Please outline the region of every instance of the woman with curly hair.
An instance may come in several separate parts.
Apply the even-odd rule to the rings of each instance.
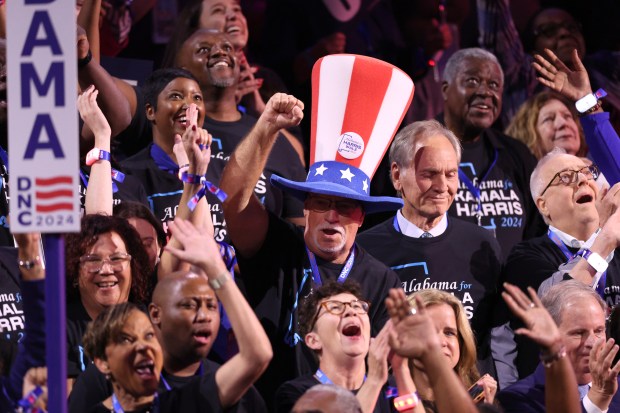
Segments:
[[[139,304],[147,304],[151,283],[152,268],[149,263],[149,258],[135,229],[124,219],[119,217],[94,214],[83,216],[80,232],[66,235],[66,275],[68,360],[67,372],[69,377],[75,377],[88,366],[82,346],[82,338],[88,323],[96,318],[103,309],[116,304],[129,301]]]
[[[450,293],[434,289],[427,289],[418,291],[408,296],[408,300],[412,308],[416,307],[415,297],[420,297],[426,308],[426,311],[431,317],[440,336],[443,351],[453,369],[457,374],[467,389],[476,384],[481,387],[483,392],[481,398],[473,400],[477,402],[484,400],[485,403],[493,403],[497,387],[496,381],[488,374],[481,377],[476,367],[477,355],[475,341],[473,333],[461,302]],[[427,409],[433,412],[435,399],[438,395],[434,394],[423,367],[415,359],[411,364],[411,373],[417,390]]]
[[[536,158],[540,159],[555,147],[563,148],[568,154],[580,157],[586,157],[588,150],[583,131],[573,104],[560,94],[552,91],[543,91],[528,99],[519,109],[506,130],[507,134],[526,144]]]

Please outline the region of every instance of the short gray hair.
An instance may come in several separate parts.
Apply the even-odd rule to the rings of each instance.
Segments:
[[[534,201],[539,197],[544,189],[548,182],[544,182],[542,175],[542,170],[548,162],[558,157],[559,156],[567,154],[566,150],[558,147],[554,147],[553,149],[540,159],[532,173],[530,180],[530,189],[531,195]]]
[[[463,61],[470,59],[475,59],[488,60],[496,63],[500,71],[502,83],[504,83],[504,75],[502,67],[497,58],[494,54],[486,50],[479,48],[466,48],[458,50],[449,59],[444,70],[443,81],[451,84],[455,79],[459,71],[462,70]]]
[[[598,293],[591,287],[580,281],[574,280],[568,280],[552,286],[541,299],[542,303],[558,326],[562,323],[562,315],[568,304],[573,302],[573,300],[577,300],[581,301],[589,297],[597,302],[605,314],[607,310],[607,306]]]
[[[457,156],[457,162],[460,162],[462,150],[460,142],[454,133],[436,120],[426,120],[411,123],[401,130],[395,137],[389,152],[389,161],[391,166],[394,162],[400,167],[410,167],[416,153],[420,146],[420,141],[431,136],[439,135],[445,137],[452,145]]]
[[[330,385],[320,384],[312,387],[304,393],[298,401],[307,396],[311,396],[315,394],[326,393],[333,394],[335,397],[335,402],[334,411],[338,411],[344,413],[362,413],[361,405],[356,397],[352,392],[337,385]]]

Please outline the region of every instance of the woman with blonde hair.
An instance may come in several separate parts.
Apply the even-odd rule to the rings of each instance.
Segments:
[[[440,336],[444,353],[449,360],[451,366],[463,383],[465,387],[469,388],[476,384],[482,388],[482,396],[477,400],[474,396],[475,401],[493,402],[497,388],[497,383],[489,374],[481,377],[476,367],[477,355],[474,335],[461,302],[451,294],[437,289],[427,289],[418,291],[408,296],[408,300],[412,308],[416,307],[415,297],[419,297],[426,307],[426,311],[431,317]],[[425,406],[431,407],[434,403],[436,396],[433,392],[423,368],[414,360],[411,364],[412,377],[421,399],[425,402]]]
[[[533,96],[521,105],[505,132],[509,135],[526,144],[536,158],[540,159],[555,147],[562,148],[569,154],[584,158],[588,152],[583,130],[574,106],[567,98],[553,91],[543,91]]]

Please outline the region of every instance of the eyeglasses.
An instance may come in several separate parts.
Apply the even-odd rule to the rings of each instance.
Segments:
[[[367,314],[369,310],[371,304],[366,301],[362,300],[353,300],[349,302],[343,302],[336,300],[328,300],[320,303],[319,308],[311,325],[312,329],[316,322],[319,317],[321,307],[325,308],[326,311],[334,315],[340,315],[344,313],[347,306],[352,307],[350,308],[358,314]]]
[[[562,28],[566,29],[566,30],[572,34],[577,32],[582,33],[582,26],[579,22],[571,21],[560,23],[553,23],[542,25],[534,29],[533,32],[534,36],[537,37],[541,35],[545,37],[550,38],[555,37]]]
[[[540,196],[544,195],[544,194],[549,187],[552,186],[553,182],[558,178],[558,183],[563,185],[568,186],[577,182],[579,173],[583,174],[589,180],[593,180],[597,179],[600,173],[599,168],[595,165],[591,165],[583,168],[579,170],[566,170],[556,173],[542,192]]]
[[[125,266],[125,263],[129,262],[132,259],[131,255],[124,253],[119,253],[109,257],[108,259],[104,259],[98,256],[94,255],[87,255],[80,257],[80,262],[83,266],[86,271],[92,273],[97,273],[101,271],[105,263],[109,264],[113,271],[118,272],[124,270]]]
[[[361,207],[360,203],[353,200],[331,200],[326,198],[309,196],[306,200],[305,204],[305,208],[317,212],[326,212],[333,209],[339,214],[343,216],[350,216],[355,213],[356,210]]]

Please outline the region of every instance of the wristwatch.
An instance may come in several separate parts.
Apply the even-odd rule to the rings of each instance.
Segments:
[[[576,255],[583,257],[587,261],[589,265],[593,268],[599,273],[605,272],[608,268],[608,264],[606,260],[599,255],[599,254],[588,249],[584,249],[579,251]]]
[[[221,289],[223,285],[227,283],[230,277],[229,273],[227,272],[223,272],[223,273],[214,278],[209,277],[208,283],[214,291]]]
[[[599,108],[601,104],[600,99],[604,98],[608,94],[601,88],[596,91],[585,96],[575,102],[575,106],[578,111],[580,115],[584,115],[589,114],[595,111]]]
[[[103,160],[110,161],[110,153],[104,150],[97,148],[93,148],[87,153],[86,158],[86,165],[89,166],[93,165],[96,161]]]

